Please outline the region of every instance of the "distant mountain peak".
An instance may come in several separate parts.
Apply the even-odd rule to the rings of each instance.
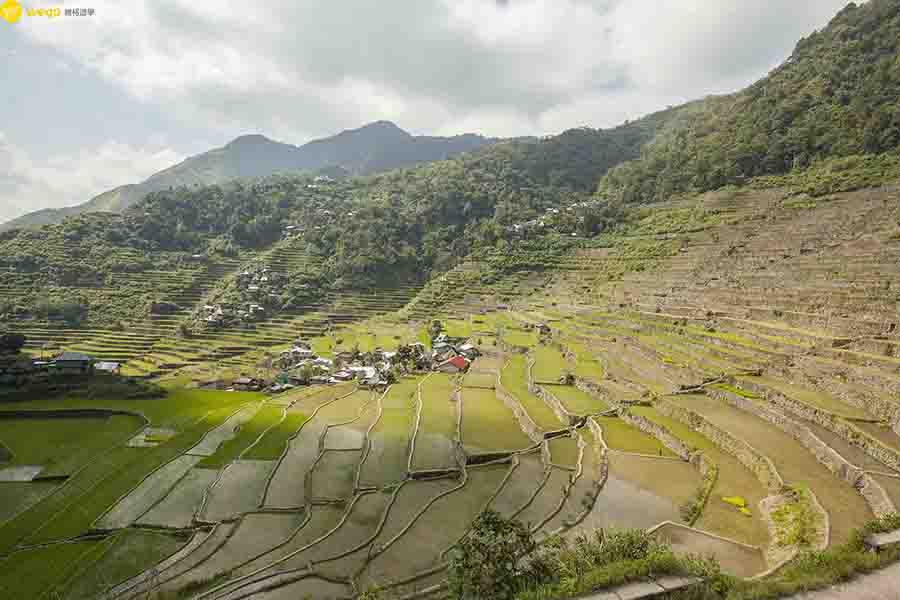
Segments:
[[[243,147],[250,146],[255,146],[278,143],[261,134],[246,134],[238,137],[226,144],[225,148]]]
[[[69,215],[101,211],[122,211],[138,202],[149,193],[177,186],[211,185],[242,177],[258,177],[280,172],[303,171],[309,173],[319,172],[345,175],[366,175],[396,168],[445,159],[458,154],[474,150],[497,141],[477,136],[436,137],[414,136],[389,120],[378,120],[354,129],[346,130],[334,136],[312,141],[300,146],[279,142],[257,133],[241,135],[223,146],[189,158],[182,162],[156,173],[143,182],[119,187],[101,194],[85,204],[62,210],[48,209],[29,214],[0,225],[0,231],[12,228],[58,222]]]
[[[387,130],[398,131],[408,135],[411,135],[393,122],[388,120],[379,120],[367,124],[359,128],[360,131],[365,130],[382,130],[389,131]]]

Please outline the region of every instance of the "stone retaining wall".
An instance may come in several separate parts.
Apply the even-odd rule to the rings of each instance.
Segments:
[[[626,407],[618,411],[618,415],[620,419],[647,434],[652,436],[657,439],[666,447],[677,455],[683,460],[687,462],[693,462],[693,453],[689,447],[663,427],[641,416],[632,414]]]
[[[553,395],[534,382],[532,372],[535,362],[528,356],[527,361],[526,375],[527,377],[527,385],[529,392],[539,398],[550,407],[560,421],[569,425],[573,426],[577,419],[567,411],[560,401]]]
[[[861,449],[869,456],[895,470],[900,471],[900,453],[884,444],[859,428],[849,421],[834,414],[789,398],[776,391],[748,380],[741,380],[734,382],[737,386],[760,396],[775,405],[799,417],[817,424],[838,435],[851,444]],[[784,429],[780,424],[765,417],[769,420]],[[731,394],[745,400],[739,396]]]
[[[512,411],[518,422],[523,432],[535,443],[542,443],[544,439],[543,431],[537,426],[521,405],[505,388],[502,384],[499,371],[496,376],[496,387],[495,392],[504,404]]]
[[[752,472],[767,490],[778,495],[784,486],[784,481],[771,460],[746,442],[737,438],[716,426],[700,415],[664,399],[660,399],[656,404],[656,408],[660,413],[683,423],[709,439],[725,452],[733,456]]]
[[[608,452],[609,451],[604,438],[601,427],[592,419],[588,419],[587,423],[597,443],[598,461],[598,479],[601,488],[606,482],[608,478],[609,467]]]
[[[772,513],[788,499],[784,492],[785,484],[783,479],[772,461],[748,443],[719,428],[700,415],[662,398],[657,401],[656,408],[660,413],[683,423],[709,439],[725,452],[733,456],[753,473],[770,494],[759,502],[759,509],[763,519],[767,526],[770,541],[765,550],[766,563],[770,568],[762,575],[768,575],[779,569],[799,553],[799,548],[795,546],[783,547],[776,544],[778,529]],[[813,509],[819,514],[821,521],[827,529],[829,522],[829,516],[820,505],[814,505]]]
[[[816,383],[820,388],[850,405],[873,412],[878,417],[886,420],[891,424],[895,432],[900,433],[900,404],[890,398],[891,394],[900,394],[900,382],[886,377],[880,372],[869,371],[861,372],[854,369],[843,368],[842,373],[842,381],[839,383],[828,378],[822,378]],[[802,363],[809,357],[797,357],[798,368],[803,369]],[[846,389],[855,389],[863,391],[864,395],[848,393]],[[871,389],[880,390],[881,394],[871,393]]]
[[[806,426],[778,412],[751,400],[730,392],[719,390],[708,390],[709,395],[743,411],[748,412],[772,424],[798,441],[812,453],[816,459],[838,477],[855,487],[863,496],[877,517],[896,512],[896,508],[882,486],[868,475],[860,468],[852,464],[817,436]]]
[[[585,393],[598,399],[611,406],[617,406],[619,403],[606,392],[605,390],[595,383],[579,377],[576,377],[575,382],[575,387]]]

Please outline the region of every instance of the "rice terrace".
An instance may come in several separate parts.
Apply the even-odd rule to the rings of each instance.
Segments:
[[[858,577],[900,561],[900,112],[900,2],[872,0],[843,9],[828,26],[800,42],[789,60],[743,91],[673,107],[612,129],[575,129],[544,138],[415,137],[384,120],[297,148],[248,135],[67,212],[26,215],[0,231],[0,598],[41,600],[454,599],[672,598],[737,600],[790,597],[850,581],[834,598],[864,597]]]

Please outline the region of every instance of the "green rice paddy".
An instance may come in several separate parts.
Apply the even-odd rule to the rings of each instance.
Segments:
[[[601,428],[606,445],[612,450],[623,452],[663,457],[675,457],[676,455],[655,438],[628,424],[616,417],[594,417],[595,421]]]
[[[573,414],[580,415],[596,414],[610,410],[611,407],[599,399],[581,390],[574,386],[552,385],[545,385],[544,389],[549,392],[559,400],[567,411]]]
[[[538,427],[547,430],[553,430],[561,428],[563,424],[549,406],[540,399],[529,392],[527,387],[526,364],[524,356],[516,354],[511,356],[501,373],[501,382],[506,390],[519,402]]]
[[[299,430],[307,418],[304,414],[297,412],[288,412],[284,420],[278,421],[264,433],[259,441],[251,446],[244,455],[244,459],[257,460],[276,460],[281,456],[286,448],[288,440]]]
[[[220,468],[237,459],[263,435],[280,422],[284,412],[282,407],[267,405],[261,408],[251,420],[241,426],[236,436],[222,444],[215,453],[201,461],[198,466],[202,468]]]
[[[565,374],[573,371],[559,350],[551,346],[545,345],[537,345],[531,351],[531,356],[534,361],[534,365],[532,371],[532,376],[536,382],[557,382]]]
[[[420,385],[421,399],[421,410],[418,431],[416,435],[412,464],[414,469],[430,469],[455,466],[454,450],[457,437],[457,411],[458,403],[455,378],[441,373],[437,373],[425,378]]]
[[[461,440],[468,452],[476,453],[480,452],[524,449],[532,445],[532,441],[523,433],[510,409],[498,398],[494,390],[473,389],[467,388],[461,392],[462,403]]]
[[[143,421],[137,417],[117,415],[104,419],[90,418],[24,419],[0,419],[0,439],[13,455],[7,466],[25,465],[44,466],[41,477],[69,475],[101,453],[112,447],[125,444],[133,435],[143,427]]]

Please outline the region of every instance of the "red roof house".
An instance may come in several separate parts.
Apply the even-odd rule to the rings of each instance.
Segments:
[[[462,356],[457,355],[442,363],[437,368],[438,371],[448,373],[458,373],[467,370],[470,362]]]

